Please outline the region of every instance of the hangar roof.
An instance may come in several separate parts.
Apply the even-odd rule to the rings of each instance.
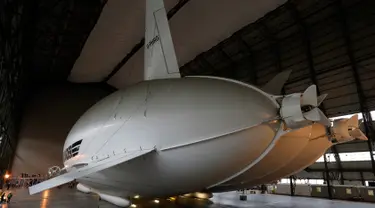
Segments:
[[[70,75],[69,80],[75,82],[97,82],[109,79],[107,82],[117,88],[124,88],[127,84],[127,71],[131,68],[135,68],[138,70],[143,70],[143,48],[139,50],[138,44],[144,36],[144,13],[145,1],[135,0],[109,0],[104,7],[97,23],[86,42],[79,57],[76,61]],[[232,0],[207,0],[203,1],[191,0],[180,1],[174,0],[165,0],[166,11],[170,11],[170,25],[179,65],[181,66],[191,60],[200,53],[204,52],[225,39],[246,25],[255,21],[270,11],[281,5],[286,0],[272,0],[254,1]],[[138,49],[122,66],[118,66],[122,59],[137,49]],[[117,65],[118,70],[112,77],[108,77]]]
[[[172,36],[174,41],[179,64],[183,75],[213,75],[232,78],[259,85],[264,84],[279,71],[294,70],[285,88],[286,94],[304,90],[311,84],[317,84],[320,93],[329,93],[323,104],[323,108],[328,116],[334,116],[363,111],[365,109],[375,109],[375,91],[373,84],[375,74],[372,69],[375,64],[375,36],[373,8],[374,2],[370,0],[349,0],[343,1],[329,0],[325,1],[305,0],[267,0],[258,2],[237,0],[208,0],[204,1],[188,0],[164,0],[169,14]],[[84,17],[70,17],[70,24],[78,27],[77,20],[85,21],[90,15],[97,16],[84,26],[86,32],[81,32],[87,39],[83,38],[70,44],[80,44],[72,53],[68,53],[72,48],[63,43],[59,49],[60,58],[54,59],[54,68],[64,68],[69,81],[82,83],[91,82],[105,82],[116,88],[123,88],[132,83],[128,75],[130,69],[135,68],[140,71],[143,67],[144,1],[132,0],[127,1],[110,0],[105,4],[96,3],[96,7],[104,5],[102,9],[95,9]],[[62,37],[79,37],[63,35]],[[70,56],[71,61],[65,61]],[[40,61],[44,59],[35,58]]]
[[[222,0],[165,0],[181,73],[185,75],[213,75],[232,78],[258,85],[264,84],[279,71],[293,70],[284,92],[289,93],[305,90],[310,84],[317,84],[320,92],[329,94],[322,106],[329,117],[375,109],[375,91],[373,83],[375,75],[372,69],[375,65],[375,18],[373,12],[375,2],[370,0],[329,0],[325,1],[305,0],[266,0],[262,1]],[[132,68],[143,70],[144,1],[134,0],[95,0],[87,2],[83,1],[38,0],[39,5],[31,6],[32,14],[38,14],[29,20],[31,26],[27,28],[30,52],[27,58],[30,62],[30,76],[39,81],[48,82],[67,80],[80,83],[95,82],[107,83],[116,88],[123,88],[133,81],[127,77],[128,70]]]

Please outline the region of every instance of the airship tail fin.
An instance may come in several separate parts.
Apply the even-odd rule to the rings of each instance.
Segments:
[[[266,92],[274,95],[278,95],[281,94],[282,89],[285,84],[287,81],[292,71],[293,70],[287,70],[279,73],[274,77],[267,83],[262,87],[262,90]]]
[[[368,139],[364,133],[360,130],[359,125],[358,115],[355,115],[348,119],[338,119],[333,121],[333,125],[331,129],[333,136],[337,142],[337,143],[341,143],[350,141],[355,139],[364,140],[368,140]]]
[[[179,72],[179,68],[171,35],[167,16],[163,0],[146,0],[146,23],[145,34],[144,57],[144,79],[147,80],[157,79],[172,78],[177,78],[181,77]]]
[[[88,175],[97,172],[107,169],[114,166],[128,161],[146,154],[154,151],[154,149],[146,149],[142,150],[131,151],[126,153],[103,159],[97,162],[93,162],[79,168],[73,169],[71,171],[45,181],[33,186],[29,187],[29,191],[30,195],[38,193],[51,188],[56,187]]]

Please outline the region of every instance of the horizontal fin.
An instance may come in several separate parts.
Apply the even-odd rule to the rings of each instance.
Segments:
[[[93,162],[83,167],[77,169],[73,169],[66,173],[50,179],[36,185],[29,187],[29,191],[30,195],[38,193],[51,188],[56,187],[93,173],[98,172],[111,167],[125,162],[154,151],[154,149],[150,149],[146,150],[139,150],[131,152],[128,152],[124,154],[114,156],[107,159],[102,160],[98,162]]]

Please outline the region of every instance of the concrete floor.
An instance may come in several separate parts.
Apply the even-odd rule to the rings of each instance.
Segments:
[[[151,202],[137,202],[137,208],[146,207],[180,208],[240,208],[244,207],[269,208],[349,208],[374,208],[375,204],[367,203],[340,201],[310,198],[281,196],[279,195],[248,195],[248,201],[239,201],[237,193],[232,192],[230,193],[215,194],[211,202],[204,200],[197,200],[183,199],[179,200],[179,205],[168,201],[161,201],[158,205]],[[10,204],[3,204],[1,208],[69,208],[114,208],[117,207],[103,201],[98,201],[98,197],[94,195],[86,194],[79,192],[74,189],[63,188],[61,189],[55,189],[38,194],[32,196],[28,195],[27,189],[21,189],[12,191],[14,195]]]

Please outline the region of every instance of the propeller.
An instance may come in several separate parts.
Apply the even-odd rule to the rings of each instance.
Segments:
[[[302,95],[301,100],[301,106],[314,106],[314,107],[318,106],[317,94],[317,90],[316,85],[311,85],[306,89]]]
[[[316,105],[320,106],[323,101],[327,96],[329,94],[323,94],[319,96],[318,95],[317,101],[318,99],[318,104]]]
[[[305,119],[321,123],[324,125],[328,126],[332,125],[330,121],[318,107],[323,101],[327,95],[328,94],[324,94],[318,97],[317,94],[317,89],[316,85],[310,85],[304,92],[301,97],[301,108],[304,110],[303,115]]]
[[[305,125],[310,122],[318,122],[326,126],[331,126],[331,122],[318,107],[322,102],[326,96],[325,94],[318,97],[317,94],[317,89],[316,85],[311,85],[302,93],[296,93],[285,96],[282,101],[282,106],[280,110],[280,114],[286,123],[289,128],[299,128]]]

